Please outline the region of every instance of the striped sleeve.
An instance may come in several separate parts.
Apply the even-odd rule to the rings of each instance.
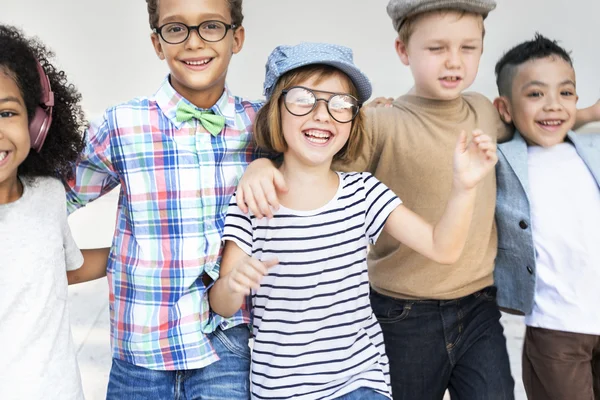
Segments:
[[[252,252],[253,233],[252,222],[249,214],[244,213],[240,210],[235,201],[236,198],[234,193],[231,198],[225,222],[224,230],[222,238],[223,242],[229,240],[235,243],[247,254],[251,256]]]
[[[371,174],[366,172],[362,173],[365,189],[365,203],[366,211],[365,220],[366,234],[371,244],[375,243],[380,235],[387,220],[392,211],[402,203],[400,199],[384,184],[378,180]]]

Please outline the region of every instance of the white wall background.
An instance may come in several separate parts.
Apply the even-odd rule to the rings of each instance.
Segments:
[[[56,54],[57,62],[83,94],[84,106],[89,118],[99,117],[106,107],[136,96],[153,94],[169,70],[155,55],[151,44],[145,0],[0,0],[0,22],[20,26],[28,35],[38,35]],[[401,64],[394,51],[395,33],[385,9],[388,0],[246,0],[244,8],[247,39],[243,51],[233,58],[228,77],[229,86],[236,94],[255,99],[261,97],[265,62],[270,51],[278,44],[293,44],[302,41],[324,41],[347,45],[354,49],[356,63],[372,79],[375,96],[399,96],[413,86],[409,69]],[[486,20],[487,35],[478,77],[472,88],[492,98],[497,94],[493,71],[495,63],[506,50],[521,41],[532,38],[536,31],[559,41],[573,52],[581,106],[590,106],[600,97],[600,54],[597,43],[600,33],[600,0],[498,0],[498,7]],[[84,247],[110,244],[114,216],[114,195],[105,200],[109,205],[94,205],[74,215],[71,220],[78,242]],[[93,221],[94,229],[87,228],[89,221]]]

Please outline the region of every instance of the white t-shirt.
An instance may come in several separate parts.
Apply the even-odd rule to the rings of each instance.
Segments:
[[[66,271],[75,269],[81,266],[83,258],[72,237],[67,222],[65,191],[59,180],[48,178],[38,178],[31,182],[23,179],[24,191],[22,197],[13,203],[0,205],[0,344],[0,400],[42,399],[47,400],[78,400],[83,398],[80,376],[69,321]]]
[[[324,206],[314,211],[297,211],[281,207],[273,218],[259,220],[242,212],[232,202],[227,215],[223,239],[233,241],[248,254],[260,260],[278,258],[279,262],[263,279],[260,287],[252,296],[254,341],[251,372],[252,399],[334,399],[362,387],[368,387],[390,398],[389,367],[380,327],[372,311],[369,299],[369,285],[366,259],[368,244],[376,241],[389,215],[402,202],[385,186],[369,173],[339,173],[340,185],[334,198]]]
[[[600,335],[600,190],[593,176],[571,143],[562,143],[549,148],[529,147],[528,161],[532,231],[537,256],[536,263],[537,276],[533,310],[526,318],[526,324],[530,326],[576,333]]]

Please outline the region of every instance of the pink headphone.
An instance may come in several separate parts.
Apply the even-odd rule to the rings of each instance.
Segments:
[[[35,114],[29,126],[29,130],[31,142],[31,146],[35,151],[39,153],[46,138],[52,119],[52,108],[54,105],[54,94],[51,89],[49,79],[40,63],[36,60],[41,86],[41,96],[39,105],[36,107]]]

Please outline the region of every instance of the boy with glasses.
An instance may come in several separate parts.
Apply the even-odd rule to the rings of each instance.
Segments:
[[[226,320],[209,311],[207,291],[217,277],[223,227],[227,206],[238,179],[254,155],[250,140],[252,122],[260,105],[232,95],[224,85],[231,56],[241,51],[244,40],[242,0],[147,0],[154,49],[158,57],[168,63],[170,73],[154,96],[135,99],[108,109],[101,119],[91,124],[86,134],[86,147],[76,166],[76,178],[68,195],[71,212],[120,185],[117,225],[107,269],[110,292],[110,307],[113,360],[108,387],[108,399],[186,398],[248,399],[250,360],[248,314],[245,307]]]

